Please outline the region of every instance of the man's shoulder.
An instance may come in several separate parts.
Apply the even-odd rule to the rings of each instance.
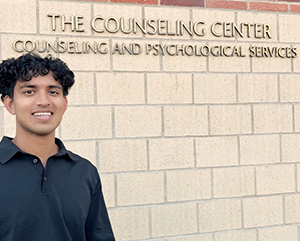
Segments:
[[[94,187],[93,192],[94,193],[98,190],[101,185],[100,183],[100,179],[99,175],[98,170],[94,164],[92,162],[85,158],[69,150],[67,152],[70,158],[72,156],[73,161],[72,163],[73,167],[74,167],[72,172],[69,173],[77,177],[78,177],[79,174],[82,180],[83,176],[88,182],[89,183],[91,183],[93,187]]]
[[[67,150],[67,153],[70,158],[75,161],[80,163],[82,165],[93,168],[96,168],[92,162],[88,159],[84,157],[83,157],[80,155],[73,152],[74,151]]]
[[[74,152],[69,149],[66,148],[65,145],[62,140],[61,140],[57,138],[56,137],[55,141],[59,148],[59,152],[56,154],[59,156],[63,156],[67,155],[70,159],[76,163],[77,162],[81,164],[79,165],[82,165],[93,168],[96,168],[92,163],[91,161],[84,157]]]
[[[7,147],[8,146],[13,146],[13,144],[11,142],[12,138],[11,137],[3,136],[2,137],[0,143],[0,147],[3,148]]]
[[[3,136],[1,141],[0,144],[0,151],[1,155],[0,158],[0,163],[4,164],[9,161],[12,157],[16,155],[16,153],[21,152],[22,152],[18,147],[11,142],[12,138],[5,136]]]
[[[73,162],[77,167],[76,169],[79,169],[87,174],[94,176],[99,176],[97,167],[88,159],[77,154],[69,150],[67,152],[69,156],[72,156]]]

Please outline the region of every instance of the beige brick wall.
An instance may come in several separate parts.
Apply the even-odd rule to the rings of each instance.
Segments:
[[[97,167],[101,177],[105,199],[117,241],[136,240],[175,241],[298,241],[300,234],[300,79],[300,32],[300,19],[299,15],[273,12],[225,10],[191,7],[157,6],[136,4],[106,3],[99,1],[45,0],[7,1],[1,0],[0,44],[1,60],[21,55],[12,49],[12,43],[16,40],[48,41],[52,43],[56,41],[99,42],[107,43],[108,54],[92,53],[87,54],[53,53],[65,61],[76,74],[76,82],[69,95],[69,106],[56,135],[62,139],[68,148],[88,159]],[[177,20],[191,21],[204,21],[206,36],[172,36],[151,34],[98,33],[92,30],[89,22],[91,18],[100,15],[104,18],[168,19],[171,23]],[[145,54],[145,44],[178,45],[240,46],[246,57],[183,56],[177,56]],[[270,24],[272,39],[254,38],[253,27],[248,34],[252,36],[216,37],[210,32],[210,25],[217,21],[226,22]],[[250,46],[279,47],[296,47],[298,52],[297,58],[265,57],[249,57],[247,51]],[[82,16],[84,32],[72,32],[69,24],[63,32],[58,18],[56,31],[52,31],[49,13],[65,15],[68,20],[72,16]],[[14,136],[15,130],[14,118],[0,105],[0,135]],[[115,43],[140,44],[144,51],[138,55],[110,53]],[[103,29],[103,21],[98,21],[96,26]]]
[[[280,163],[280,148],[279,150],[280,143],[280,139],[278,135],[254,135],[250,136],[240,136],[240,162],[244,165],[255,164]]]
[[[147,170],[147,145],[146,140],[140,139],[142,140],[136,139],[123,139],[119,140],[103,140],[99,141],[99,167],[101,172],[123,172]]]
[[[201,232],[208,232],[225,230],[236,229],[241,229],[242,225],[241,200],[237,199],[233,199],[231,200],[213,200],[209,202],[199,202],[198,206],[199,210],[199,224]]]
[[[253,167],[236,167],[232,168],[220,168],[213,170],[213,174],[214,180],[213,178],[214,188],[214,197],[218,198],[227,197],[250,196],[255,195],[255,179],[254,177],[255,171]]]
[[[151,225],[153,237],[168,236],[175,235],[192,234],[196,233],[198,228],[197,225],[197,205],[194,203],[186,203],[182,204],[178,204],[154,206],[151,209],[151,217],[152,225]]]
[[[278,102],[278,75],[274,74],[238,74],[238,102],[243,103],[249,103],[254,102],[252,103],[267,102]]]
[[[216,233],[215,236],[215,241],[256,241],[256,231],[254,230],[244,230],[242,231],[233,231],[220,233]]]
[[[298,231],[296,226],[287,226],[283,227],[278,227],[262,229],[259,232],[259,239],[263,241],[267,241],[271,240],[275,241],[286,240],[297,240],[298,235]]]
[[[194,144],[192,139],[182,138],[165,138],[163,139],[155,139],[149,140],[149,165],[150,169],[154,170],[159,169],[163,170],[164,169],[172,169],[191,168],[195,166]]]
[[[28,33],[35,34],[37,30],[37,15],[36,13],[37,5],[36,1],[32,0],[27,0],[25,4],[20,4],[20,0],[15,0],[9,1],[1,0],[1,6],[3,6],[2,10],[3,14],[0,15],[2,20],[0,24],[1,32],[13,33],[24,34]],[[23,14],[26,13],[26,15]]]
[[[194,95],[195,93],[194,99],[195,103],[199,104],[204,103],[236,103],[237,99],[236,84],[236,74],[217,74],[211,73],[209,74],[195,74],[194,81]]]
[[[267,196],[265,197],[256,197],[243,200],[243,208],[244,214],[243,219],[245,228],[249,228],[266,226],[279,225],[283,224],[283,196]]]
[[[196,141],[197,165],[199,167],[224,166],[234,166],[239,164],[238,143],[238,138],[233,136],[224,136],[220,137],[209,137],[197,138]]]
[[[164,203],[164,174],[161,172],[150,172],[148,173],[133,173],[119,174],[117,177],[117,206],[127,206],[134,205],[147,204]],[[135,195],[138,193],[140,195]]]
[[[144,83],[144,75],[141,73],[97,73],[96,78],[97,83],[96,88],[97,86],[97,104],[101,105],[114,104],[145,104]]]
[[[178,171],[168,172],[166,180],[167,192],[167,201],[171,202],[176,201],[186,201],[190,200],[209,199],[212,197],[211,182],[211,172],[207,168],[202,170],[190,170]]]

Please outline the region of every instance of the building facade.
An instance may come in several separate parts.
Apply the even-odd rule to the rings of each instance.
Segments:
[[[300,1],[263,1],[167,0],[119,0],[97,1],[55,0],[1,0],[0,43],[0,54],[2,60],[32,51],[44,55],[51,54],[64,60],[75,73],[76,82],[69,95],[69,107],[57,132],[68,148],[92,161],[100,172],[104,193],[112,224],[117,240],[192,241],[295,241],[300,237],[300,38]],[[0,107],[0,135],[14,136],[15,131],[14,117],[10,116],[1,102]]]

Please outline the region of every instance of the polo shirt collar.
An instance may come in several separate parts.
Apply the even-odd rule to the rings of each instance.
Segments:
[[[61,156],[68,155],[71,160],[76,161],[80,160],[80,157],[77,155],[66,149],[63,143],[60,139],[56,138],[55,137],[55,142],[58,147],[59,147],[59,152],[54,156]]]
[[[0,144],[0,149],[1,157],[0,161],[3,165],[4,164],[10,160],[13,156],[19,152],[24,153],[24,152],[11,142],[12,138],[11,138],[4,136],[1,141]]]
[[[12,138],[4,136],[1,141],[0,144],[0,152],[1,154],[0,163],[4,164],[7,162],[14,156],[18,153],[22,153],[26,154],[27,153],[23,151],[10,141],[12,141]],[[59,147],[59,152],[54,156],[68,156],[71,160],[76,161],[77,161],[81,158],[80,157],[67,150],[62,142],[62,141],[57,138],[55,138],[55,142],[58,147]]]

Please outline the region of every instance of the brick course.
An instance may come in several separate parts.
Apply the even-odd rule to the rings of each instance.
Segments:
[[[175,56],[168,55],[165,48],[164,55],[145,54],[135,55],[114,53],[102,54],[97,53],[81,54],[56,53],[76,72],[76,82],[68,97],[69,107],[56,135],[64,140],[67,147],[90,160],[98,169],[101,175],[103,191],[117,240],[190,241],[266,241],[296,240],[299,235],[300,149],[300,84],[299,80],[300,66],[299,53],[294,58],[248,56],[250,47],[262,48],[295,47],[299,51],[300,1],[276,1],[166,0],[88,0],[40,1],[28,0],[26,6],[18,1],[0,0],[3,7],[0,26],[0,50],[1,58],[15,57],[21,54],[12,49],[12,44],[16,39],[37,41],[105,42],[110,50],[117,44],[141,44],[144,52],[146,44],[189,46],[237,46],[243,50],[244,57],[208,56],[189,56],[181,51]],[[139,29],[136,34],[114,33],[98,33],[91,30],[89,19],[100,14],[103,18],[114,17],[119,21],[122,16],[128,25],[129,18],[170,20],[170,26],[161,21],[162,30],[173,28],[177,20],[183,20],[188,26],[189,22],[204,21],[197,29],[206,28],[206,36],[189,35],[186,31],[183,36],[160,34],[143,34]],[[85,32],[72,32],[69,24],[63,32],[59,23],[57,31],[53,31],[46,15],[50,12],[67,15],[83,15]],[[242,38],[236,31],[234,36],[224,36],[224,29],[230,33],[230,23],[268,23],[271,27],[271,38],[255,38],[254,24],[250,29],[248,37],[246,27]],[[15,129],[14,116],[9,115],[0,103],[0,134],[14,136]],[[212,33],[210,26],[218,21],[224,25],[217,29],[222,35],[218,37]],[[103,29],[105,21],[100,20],[97,27]]]
[[[250,10],[270,11],[285,12],[289,11],[288,10],[288,5],[286,4],[280,4],[268,3],[254,2],[250,2]]]
[[[243,10],[264,11],[269,12],[267,11],[278,12],[289,12],[300,13],[300,0],[286,0],[278,1],[272,0],[264,2],[256,1],[250,2],[246,0],[235,1],[225,0],[187,0],[183,1],[179,0],[82,0],[81,2],[85,1],[86,2],[93,2],[120,3],[137,4],[149,6],[153,5],[154,6],[177,6],[192,7],[209,8],[222,9]],[[74,1],[79,1],[77,0],[71,0]]]
[[[206,0],[206,7],[209,8],[216,8],[233,9],[246,10],[247,8],[247,2],[237,1],[224,1],[210,0]]]

